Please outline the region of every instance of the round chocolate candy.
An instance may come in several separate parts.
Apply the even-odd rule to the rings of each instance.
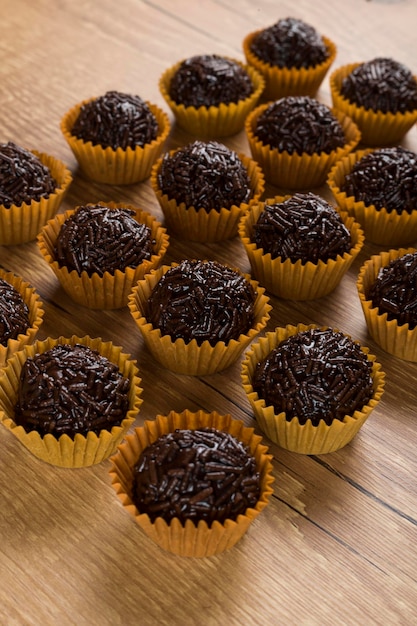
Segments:
[[[21,295],[14,287],[5,280],[0,278],[0,344],[6,346],[9,339],[17,339],[18,335],[26,332],[29,326],[29,310]]]

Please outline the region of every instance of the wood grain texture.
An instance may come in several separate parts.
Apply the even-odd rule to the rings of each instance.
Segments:
[[[271,502],[231,552],[204,560],[176,558],[152,544],[118,502],[108,479],[109,461],[88,469],[72,470],[51,467],[32,457],[5,428],[0,428],[0,623],[9,626],[203,625],[387,625],[410,626],[417,623],[417,470],[416,383],[417,365],[392,358],[374,344],[368,334],[356,290],[356,278],[361,264],[380,247],[367,243],[338,288],[328,297],[306,303],[270,299],[273,306],[268,329],[289,323],[314,323],[336,326],[371,348],[382,364],[388,378],[382,402],[350,445],[335,453],[314,458],[287,452],[267,441],[274,458],[275,491]],[[130,201],[162,220],[162,214],[148,181],[124,187],[95,184],[84,177],[60,132],[59,119],[73,104],[111,89],[136,93],[168,110],[158,90],[158,77],[168,65],[197,53],[219,53],[243,60],[241,42],[246,34],[290,15],[304,19],[336,43],[338,52],[334,66],[388,55],[406,64],[416,73],[417,7],[416,0],[352,0],[318,1],[226,0],[100,0],[1,0],[2,34],[0,40],[0,142],[12,140],[28,148],[48,152],[63,160],[74,172],[74,182],[60,211],[98,200]],[[73,334],[99,336],[120,345],[137,360],[143,382],[143,404],[136,424],[172,410],[203,409],[229,413],[256,428],[240,379],[240,362],[220,374],[199,378],[177,375],[157,364],[148,353],[128,309],[96,312],[73,304],[43,260],[34,241],[20,246],[0,247],[0,266],[19,274],[36,287],[45,305],[45,319],[39,337]],[[194,244],[171,236],[166,262],[190,258],[212,258],[251,270],[239,238],[220,244]],[[174,125],[166,149],[188,143],[192,138]],[[244,132],[223,141],[229,147],[250,154]],[[417,152],[417,129],[413,128],[402,143]],[[330,105],[328,78],[318,92],[319,99]],[[331,201],[328,187],[318,190]],[[266,198],[280,191],[269,186]]]

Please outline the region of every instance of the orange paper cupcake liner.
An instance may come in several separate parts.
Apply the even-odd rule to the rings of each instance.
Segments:
[[[60,266],[55,259],[54,247],[62,224],[74,213],[75,209],[58,215],[47,223],[38,236],[38,246],[43,257],[55,274],[66,293],[77,303],[93,309],[116,309],[127,306],[128,298],[132,288],[146,273],[159,266],[167,250],[169,243],[169,237],[160,223],[149,213],[125,203],[105,202],[97,203],[110,208],[126,208],[134,211],[136,221],[146,224],[151,230],[152,237],[155,241],[155,252],[149,260],[145,260],[135,268],[127,267],[124,271],[118,270],[113,274],[106,272],[101,276],[96,272],[90,276],[85,270],[80,274],[74,270],[70,271],[64,266]]]
[[[109,146],[105,148],[99,145],[93,145],[91,141],[85,142],[71,134],[72,129],[82,106],[96,98],[90,98],[72,107],[63,117],[61,121],[61,130],[79,165],[87,177],[97,182],[120,185],[131,184],[143,181],[149,177],[154,163],[162,153],[165,143],[170,131],[170,123],[168,117],[164,111],[154,104],[146,102],[157,121],[158,125],[157,137],[151,142],[142,146],[136,146],[135,150],[129,147],[124,150],[120,146],[115,150]]]
[[[60,337],[56,339],[48,338],[42,341],[36,341],[13,355],[2,370],[0,378],[0,419],[4,426],[36,457],[52,465],[73,468],[87,467],[101,462],[113,454],[136,418],[142,401],[141,397],[142,391],[140,386],[141,382],[135,362],[131,360],[129,355],[123,353],[121,348],[97,338],[71,336],[71,338]],[[118,366],[119,370],[130,382],[128,411],[120,426],[114,426],[111,431],[103,430],[97,435],[91,431],[85,436],[77,433],[73,439],[65,434],[58,438],[49,433],[43,437],[36,431],[27,432],[13,421],[19,386],[20,373],[26,360],[46,351],[57,345],[67,344],[74,345],[78,343],[89,346]]]
[[[277,328],[272,332],[267,333],[249,348],[242,365],[242,379],[243,387],[253,411],[259,427],[271,441],[288,450],[302,454],[315,455],[333,452],[347,445],[358,432],[379,402],[383,393],[385,376],[380,365],[366,347],[360,347],[372,363],[373,395],[369,402],[360,410],[355,411],[352,416],[346,415],[342,421],[337,419],[329,426],[322,419],[318,426],[313,426],[311,420],[307,420],[306,424],[301,425],[297,417],[287,421],[284,412],[276,414],[272,405],[267,406],[264,400],[259,398],[258,394],[253,390],[252,382],[256,364],[263,359],[278,345],[292,335],[318,326],[299,324],[297,326],[289,325]]]
[[[221,415],[216,412],[208,413],[201,411],[193,413],[186,410],[181,413],[171,412],[166,416],[158,415],[154,421],[146,421],[143,427],[135,429],[134,433],[128,435],[123,443],[119,446],[117,454],[111,458],[112,466],[110,472],[112,484],[119,499],[127,511],[131,514],[147,536],[163,549],[180,556],[191,557],[207,557],[224,552],[234,546],[244,535],[253,521],[266,506],[273,492],[272,485],[273,481],[271,455],[267,454],[267,447],[261,443],[261,437],[254,434],[254,429],[245,427],[240,420],[232,419],[230,415]],[[177,517],[169,523],[159,517],[153,523],[147,514],[139,512],[132,500],[133,469],[142,451],[161,436],[177,429],[193,429],[209,427],[229,433],[248,446],[251,454],[255,457],[257,469],[260,474],[261,495],[255,508],[248,508],[244,515],[239,515],[236,520],[227,520],[223,523],[215,521],[210,526],[202,520],[196,524],[189,520],[183,525]]]

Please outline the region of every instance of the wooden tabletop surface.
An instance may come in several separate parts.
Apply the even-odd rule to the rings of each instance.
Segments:
[[[387,377],[384,398],[351,444],[337,452],[315,458],[288,452],[266,440],[274,457],[274,496],[242,540],[226,554],[205,559],[190,559],[173,556],[154,545],[121,506],[109,482],[109,460],[94,467],[76,470],[55,468],[33,457],[7,429],[0,427],[0,621],[1,625],[88,626],[216,625],[226,623],[235,625],[417,625],[417,384],[417,365],[391,357],[376,346],[368,334],[356,290],[356,278],[361,264],[381,248],[367,243],[338,288],[327,298],[300,304],[271,298],[273,308],[268,328],[297,322],[333,325],[370,347],[382,364]],[[417,73],[417,5],[415,0],[335,0],[328,2],[253,0],[100,0],[1,0],[0,75],[0,142],[11,141],[61,158],[74,173],[74,181],[60,211],[98,200],[128,201],[164,219],[148,181],[124,187],[93,183],[82,175],[60,131],[60,118],[73,104],[111,89],[133,93],[159,105],[173,118],[157,88],[160,74],[174,62],[195,54],[218,53],[244,61],[241,43],[247,33],[289,16],[301,17],[335,42],[339,51],[332,67],[385,55],[397,59]],[[46,311],[39,337],[78,334],[111,340],[137,359],[143,383],[143,402],[136,424],[173,410],[217,410],[257,427],[240,382],[240,362],[220,374],[199,378],[177,375],[166,370],[150,356],[127,308],[111,312],[90,310],[71,301],[39,254],[36,242],[0,248],[0,265],[24,277],[38,290]],[[192,258],[213,258],[251,271],[239,238],[218,244],[196,244],[171,236],[166,262]],[[173,125],[166,148],[183,145],[194,139]],[[225,145],[250,154],[244,132],[224,140]],[[417,152],[417,128],[413,128],[402,143]],[[327,76],[316,97],[331,105]],[[279,190],[268,187],[267,195],[276,195]],[[328,188],[318,190],[330,200]]]

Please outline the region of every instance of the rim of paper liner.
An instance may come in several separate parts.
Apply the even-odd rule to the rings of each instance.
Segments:
[[[5,427],[12,432],[33,455],[52,465],[71,468],[87,467],[101,462],[113,453],[136,418],[143,401],[141,397],[142,392],[141,383],[135,361],[131,360],[129,355],[122,352],[122,348],[110,342],[104,342],[101,338],[79,337],[74,335],[70,337],[48,338],[42,341],[36,341],[31,345],[16,353],[9,359],[0,376],[0,419]],[[38,353],[42,353],[59,344],[69,344],[74,345],[78,343],[86,345],[100,353],[118,366],[120,372],[130,380],[129,395],[129,408],[120,426],[113,426],[111,430],[102,430],[98,436],[91,431],[85,436],[78,433],[72,438],[65,434],[57,438],[50,433],[42,437],[37,431],[27,432],[13,421],[14,407],[17,400],[20,373],[25,361]]]
[[[162,335],[159,328],[154,328],[146,317],[147,303],[153,289],[162,276],[172,267],[176,267],[180,263],[173,263],[153,270],[137,283],[129,296],[128,305],[132,316],[141,333],[148,348],[155,359],[168,369],[177,373],[182,374],[201,376],[215,373],[225,369],[237,360],[243,351],[256,335],[260,333],[266,325],[270,317],[269,313],[272,307],[269,303],[269,298],[265,293],[265,289],[247,275],[242,274],[250,283],[257,293],[255,304],[253,327],[245,334],[241,334],[237,340],[232,339],[227,344],[223,341],[219,341],[213,346],[206,339],[200,346],[195,339],[186,344],[182,337],[173,341],[169,335]]]
[[[35,289],[27,282],[20,277],[11,272],[8,272],[0,268],[0,278],[6,281],[16,289],[22,297],[29,310],[29,326],[25,333],[20,333],[16,339],[9,339],[5,345],[0,344],[0,366],[3,366],[10,357],[16,352],[22,349],[24,346],[33,342],[43,321],[44,313],[43,303]]]
[[[58,186],[48,197],[42,197],[39,201],[33,200],[32,202],[19,205],[11,205],[9,209],[0,204],[0,245],[15,245],[34,240],[45,223],[56,214],[67,191],[72,181],[72,175],[70,171],[62,161],[48,154],[32,150],[31,152],[49,169]]]
[[[281,257],[272,258],[270,253],[265,254],[263,248],[259,248],[251,239],[254,225],[255,225],[266,204],[281,203],[292,196],[278,196],[261,202],[254,203],[242,217],[239,226],[239,235],[247,254],[252,270],[253,275],[267,291],[280,298],[302,301],[320,298],[332,292],[340,282],[350,267],[364,245],[364,234],[359,224],[346,212],[339,212],[343,223],[350,232],[352,245],[350,251],[336,257],[325,262],[321,260],[315,263],[309,261],[303,265],[301,259],[294,262],[289,259],[282,261]]]
[[[244,154],[238,154],[247,171],[253,196],[245,203],[234,205],[229,208],[223,208],[219,211],[212,209],[208,212],[204,209],[197,209],[193,206],[187,207],[184,202],[178,203],[161,192],[158,183],[158,176],[163,158],[162,156],[153,167],[151,177],[151,185],[164,214],[168,228],[186,239],[202,242],[213,242],[227,240],[237,235],[239,222],[242,215],[250,205],[261,197],[265,188],[265,180],[262,170],[256,162]],[[170,151],[170,155],[175,153],[178,149]]]
[[[362,201],[356,201],[354,196],[348,196],[342,189],[346,175],[350,173],[354,165],[364,156],[374,151],[373,149],[357,151],[347,155],[335,164],[329,173],[327,183],[340,209],[346,211],[358,221],[363,229],[365,235],[365,239],[375,244],[392,246],[407,245],[417,241],[417,209],[411,212],[403,211],[399,213],[395,210],[388,212],[386,208],[378,209],[373,205],[367,205]]]
[[[179,414],[172,410],[167,416],[157,415],[154,421],[146,420],[143,427],[137,427],[132,434],[127,435],[123,443],[119,445],[117,453],[111,458],[112,466],[110,473],[113,488],[122,504],[148,536],[162,548],[177,555],[191,557],[208,557],[230,549],[245,533],[252,522],[266,506],[273,492],[272,457],[268,452],[268,448],[262,442],[262,438],[254,433],[254,429],[246,427],[242,421],[231,418],[230,414],[222,415],[215,411],[208,413],[201,410],[196,412],[185,410]],[[199,521],[197,525],[189,519],[183,525],[177,517],[169,523],[159,517],[153,523],[147,514],[141,514],[133,503],[131,493],[134,466],[143,450],[161,436],[177,429],[195,429],[203,427],[211,427],[229,433],[249,447],[250,453],[255,457],[257,469],[260,473],[261,491],[260,497],[256,506],[248,509],[234,520],[229,519],[222,523],[215,521],[209,527],[206,521]]]
[[[344,112],[355,121],[361,130],[362,138],[362,143],[371,146],[378,146],[389,145],[399,143],[404,136],[412,127],[417,120],[417,109],[403,113],[398,113],[375,111],[353,103],[341,95],[341,89],[343,80],[357,67],[362,63],[356,62],[335,69],[329,77],[329,81],[332,100],[334,107]],[[417,77],[413,78],[417,81]]]
[[[251,51],[251,45],[255,37],[262,31],[260,30],[247,34],[243,41],[243,50],[248,64],[254,67],[261,73],[265,80],[266,85],[263,94],[264,98],[273,100],[288,96],[294,96],[305,95],[314,96],[317,92],[336,56],[337,50],[335,43],[325,36],[321,36],[328,53],[328,57],[322,63],[306,68],[282,68],[269,64],[258,57]]]
[[[321,186],[325,183],[328,172],[334,164],[345,155],[355,149],[361,139],[361,134],[356,124],[342,112],[332,109],[331,111],[339,121],[342,126],[346,141],[345,145],[334,150],[329,153],[323,152],[311,154],[304,153],[300,155],[296,153],[290,154],[286,151],[280,151],[263,143],[255,135],[256,124],[259,117],[272,103],[266,103],[259,106],[248,115],[245,124],[245,129],[253,159],[258,162],[263,171],[266,181],[279,187],[297,190],[307,189]]]
[[[329,426],[322,419],[318,426],[313,426],[311,420],[307,420],[306,424],[300,425],[298,418],[294,417],[291,421],[287,421],[284,412],[276,414],[273,407],[265,403],[253,389],[252,380],[256,364],[280,343],[292,335],[314,328],[328,329],[326,326],[320,327],[314,324],[309,325],[299,324],[295,326],[290,324],[285,327],[278,327],[273,331],[258,339],[248,350],[242,363],[241,375],[243,387],[256,418],[259,427],[271,441],[288,450],[302,454],[315,455],[333,452],[347,445],[354,437],[363,425],[370,414],[380,401],[384,388],[385,375],[375,357],[366,347],[360,346],[362,351],[367,355],[368,360],[372,362],[373,395],[369,402],[360,410],[356,410],[352,416],[345,415],[343,421],[335,419]]]
[[[119,147],[115,150],[109,146],[104,148],[100,145],[95,145],[90,141],[86,142],[70,134],[82,106],[97,99],[93,97],[74,105],[63,117],[60,124],[62,132],[81,168],[89,178],[97,182],[112,184],[130,184],[143,181],[149,177],[153,164],[162,153],[164,144],[170,132],[170,124],[167,114],[158,106],[147,101],[146,102],[157,121],[158,125],[157,137],[143,146],[137,146],[133,150],[130,146],[125,149]]]
[[[371,286],[375,281],[380,269],[388,265],[391,261],[409,253],[415,253],[417,248],[400,248],[382,252],[372,256],[361,266],[357,281],[357,288],[359,297],[369,333],[374,341],[384,350],[395,357],[408,361],[417,362],[417,327],[410,329],[408,324],[398,324],[397,320],[388,320],[387,313],[380,314],[378,307],[374,307],[371,300],[366,297]]]
[[[256,69],[233,58],[225,56],[225,58],[238,64],[249,74],[254,90],[248,97],[237,102],[221,103],[217,106],[201,106],[197,108],[193,106],[186,106],[177,103],[169,96],[169,88],[171,80],[183,61],[177,63],[164,71],[159,80],[159,87],[161,94],[172,111],[179,126],[196,137],[217,138],[234,135],[243,129],[245,119],[250,111],[255,107],[264,89],[265,81],[263,77]]]
[[[75,302],[92,309],[116,309],[127,306],[128,298],[133,285],[147,273],[158,266],[165,254],[169,245],[169,237],[165,229],[152,215],[141,209],[126,203],[105,202],[87,203],[87,206],[101,205],[112,209],[123,208],[134,210],[136,222],[143,223],[151,229],[151,233],[156,242],[155,247],[156,251],[149,260],[143,260],[136,268],[128,267],[123,271],[117,270],[113,273],[105,272],[101,277],[97,272],[90,275],[85,271],[80,274],[75,270],[69,271],[67,267],[59,265],[54,256],[54,246],[60,230],[64,222],[75,213],[76,209],[71,209],[49,221],[38,235],[38,245],[42,255],[53,271],[64,289]]]

